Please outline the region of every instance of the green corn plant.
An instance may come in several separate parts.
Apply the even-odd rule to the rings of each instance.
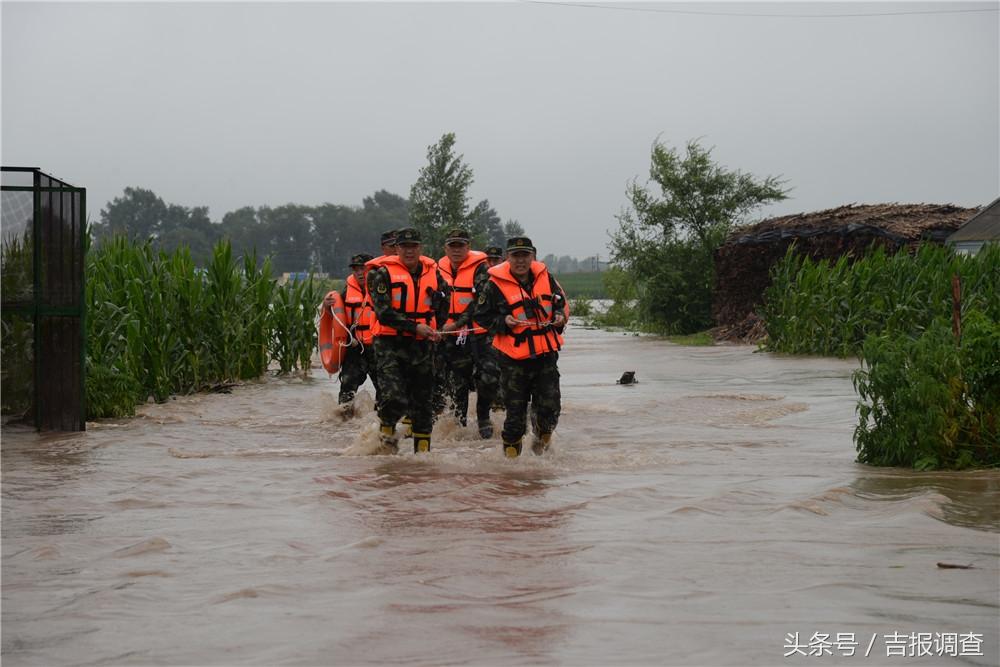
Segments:
[[[962,276],[963,288],[962,306],[965,311],[977,309],[995,320],[1000,314],[997,286],[1000,282],[1000,249],[993,243],[974,257],[958,256],[947,247],[925,244],[913,255],[903,252],[889,256],[881,247],[853,263],[845,256],[834,262],[823,260],[815,261],[798,254],[794,245],[772,271],[772,284],[765,293],[764,303],[760,310],[768,331],[766,349],[795,354],[817,354],[844,357],[858,354],[866,337],[878,333],[899,336],[916,336],[925,330],[934,318],[949,316],[952,307],[951,276]]]
[[[228,241],[217,242],[207,266],[197,268],[187,247],[171,253],[155,252],[150,243],[138,243],[123,237],[111,237],[89,250],[86,264],[88,419],[134,415],[135,406],[151,397],[159,402],[174,394],[200,391],[224,383],[260,378],[273,362],[281,374],[298,370],[308,375],[317,337],[314,318],[321,291],[312,278],[279,287],[274,281],[269,257],[259,264],[255,250],[238,261]],[[4,354],[17,338],[13,327],[4,316]]]
[[[243,301],[244,307],[244,336],[243,347],[245,352],[241,359],[240,372],[240,379],[250,379],[258,377],[266,372],[269,358],[268,347],[272,322],[271,304],[274,297],[275,283],[271,276],[271,258],[266,258],[258,270],[256,249],[244,257],[243,273],[244,277]]]
[[[243,294],[243,280],[236,262],[233,257],[230,243],[226,240],[220,242],[214,247],[211,261],[206,269],[206,307],[209,320],[215,323],[216,331],[208,340],[209,358],[211,366],[211,377],[219,381],[229,382],[239,380],[239,360],[244,351],[240,348],[244,338],[244,321],[242,317],[244,306],[241,302]]]

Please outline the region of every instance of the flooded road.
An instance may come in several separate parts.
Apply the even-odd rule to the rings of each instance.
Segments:
[[[337,384],[318,369],[310,380],[273,379],[224,394],[187,397],[142,408],[137,419],[92,423],[84,434],[46,435],[4,430],[2,448],[2,648],[4,665],[543,664],[600,665],[956,664],[997,665],[1000,582],[1000,471],[924,474],[857,465],[851,436],[855,424],[852,361],[759,354],[750,347],[680,347],[652,338],[571,327],[562,359],[563,414],[550,454],[504,460],[498,438],[483,443],[471,430],[440,421],[429,455],[367,456],[378,428],[369,397],[357,417],[343,422],[335,408]],[[635,370],[640,384],[621,387],[614,382],[625,370]],[[974,569],[940,569],[937,562],[972,565]]]

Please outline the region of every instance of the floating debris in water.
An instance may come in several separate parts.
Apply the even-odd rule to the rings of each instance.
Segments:
[[[637,383],[637,381],[635,378],[635,371],[626,371],[617,382],[618,384],[627,385]]]
[[[950,563],[938,562],[937,565],[938,568],[947,569],[975,569],[972,564],[954,564]]]

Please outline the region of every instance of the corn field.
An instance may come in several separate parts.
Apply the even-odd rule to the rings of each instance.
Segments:
[[[274,359],[283,373],[308,369],[316,340],[314,313],[320,296],[311,279],[278,287],[271,275],[270,261],[266,259],[258,269],[255,253],[238,260],[233,257],[229,241],[217,242],[210,261],[204,268],[196,267],[187,247],[168,254],[153,250],[149,243],[138,244],[122,237],[110,238],[88,254],[86,271],[87,335],[87,388],[88,418],[116,417],[134,414],[134,406],[149,399],[163,401],[172,394],[185,394],[209,389],[224,384],[260,378]]]
[[[797,254],[793,245],[784,259],[772,268],[772,283],[765,293],[765,302],[761,312],[768,334],[766,349],[777,352],[844,357],[860,354],[866,337],[872,334],[915,337],[927,329],[936,317],[950,318],[952,310],[952,275],[960,275],[962,282],[962,312],[980,311],[994,322],[1000,322],[1000,245],[989,244],[976,256],[957,255],[948,248],[926,243],[912,256],[904,252],[888,255],[880,248],[869,255],[852,263],[844,255],[837,262],[815,261]]]

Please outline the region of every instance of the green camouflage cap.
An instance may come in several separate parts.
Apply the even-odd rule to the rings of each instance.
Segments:
[[[396,234],[396,241],[397,245],[414,245],[422,243],[420,232],[414,228],[406,228],[398,230]]]
[[[363,266],[374,257],[372,255],[365,253],[360,253],[362,254],[357,254],[351,257],[349,265],[350,267],[359,266]]]
[[[534,247],[530,238],[522,236],[523,237],[513,237],[507,240],[507,253],[522,251],[536,252],[536,248]]]
[[[504,258],[504,253],[503,249],[499,246],[488,246],[485,250],[487,257],[494,258]]]
[[[454,242],[462,242],[468,244],[472,241],[471,240],[469,232],[460,228],[456,228],[448,231],[444,242],[447,244]]]
[[[389,230],[381,233],[380,244],[383,245],[396,245],[396,230]]]

